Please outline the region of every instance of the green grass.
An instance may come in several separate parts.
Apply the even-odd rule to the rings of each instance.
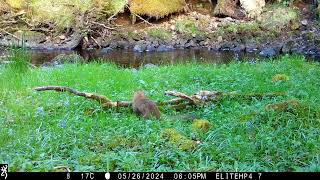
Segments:
[[[171,35],[172,36],[170,32],[167,31],[163,28],[150,28],[152,29],[148,29],[147,32],[148,35],[155,38],[159,38],[159,39],[164,41],[170,39]]]
[[[320,68],[318,63],[305,62],[302,57],[284,57],[277,60],[255,64],[245,63],[234,63],[227,65],[181,64],[142,69],[138,71],[123,69],[111,64],[92,63],[83,65],[70,64],[55,68],[30,69],[18,75],[10,76],[18,71],[16,69],[0,68],[0,163],[9,163],[10,171],[50,171],[59,166],[67,166],[73,171],[236,171],[320,171],[320,97]],[[163,120],[140,120],[130,111],[124,109],[114,110],[102,110],[97,103],[65,93],[51,92],[35,92],[32,87],[54,85],[69,86],[82,91],[104,94],[113,100],[129,100],[136,89],[143,89],[152,100],[168,100],[163,94],[165,90],[176,90],[190,94],[200,90],[236,91],[243,94],[252,93],[285,92],[286,95],[273,98],[247,100],[239,98],[224,98],[219,104],[211,104],[197,109],[191,108],[177,113],[171,108],[161,108]],[[187,138],[194,136],[202,142],[192,151],[184,151],[165,141],[160,134],[167,128],[173,128]],[[191,122],[174,119],[175,115],[192,113],[210,122],[211,126],[207,133],[194,132]],[[290,99],[297,99],[304,108],[278,113],[264,110],[266,105],[281,102]],[[274,74],[284,74],[290,78],[283,81],[272,81]]]
[[[176,28],[176,30],[180,33],[187,35],[195,36],[199,35],[199,36],[203,35],[203,32],[196,26],[196,22],[193,20],[189,18],[184,18],[186,19],[181,19],[177,20],[175,24]]]
[[[243,41],[240,39],[245,39],[246,41],[250,40],[254,40],[255,42],[259,42],[262,37],[265,36],[268,38],[272,35],[271,32],[267,32],[263,31],[262,30],[259,26],[259,24],[255,22],[249,22],[247,23],[242,23],[238,24],[236,23],[232,23],[226,24],[220,27],[218,27],[217,31],[217,35],[223,37],[223,39],[236,39],[239,41]]]

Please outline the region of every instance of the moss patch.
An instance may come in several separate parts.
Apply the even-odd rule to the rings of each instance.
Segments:
[[[276,82],[277,81],[288,81],[290,79],[289,76],[288,76],[285,74],[277,74],[272,77],[272,81]]]
[[[208,120],[198,119],[194,121],[192,125],[193,130],[199,132],[208,132],[208,131],[210,127],[211,126],[209,121]]]
[[[181,134],[176,130],[172,128],[168,128],[163,130],[161,136],[163,139],[167,140],[171,143],[178,147],[179,149],[184,150],[191,150],[195,148],[196,146],[196,141],[191,140]]]
[[[295,109],[299,107],[300,107],[300,105],[299,101],[295,100],[286,100],[288,101],[284,101],[280,103],[270,104],[268,104],[265,108],[267,111],[272,110],[279,113],[282,112],[290,111],[288,110],[291,108]]]
[[[106,147],[111,150],[113,150],[119,147],[129,148],[133,148],[139,146],[140,144],[139,140],[133,137],[126,137],[128,138],[121,136],[117,135],[108,139],[108,141],[106,143]]]

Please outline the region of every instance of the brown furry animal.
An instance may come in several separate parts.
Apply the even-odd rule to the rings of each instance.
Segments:
[[[156,119],[160,119],[160,112],[156,104],[152,101],[148,99],[145,95],[143,91],[138,91],[134,93],[134,94],[132,106],[133,106],[133,110],[138,116],[142,116],[144,118],[148,119],[152,117],[155,117]]]

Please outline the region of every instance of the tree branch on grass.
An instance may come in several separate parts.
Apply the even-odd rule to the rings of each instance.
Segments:
[[[83,92],[73,89],[69,87],[61,86],[44,86],[42,87],[38,87],[34,88],[34,90],[39,91],[53,90],[59,92],[68,92],[72,94],[90,99],[97,101],[104,107],[108,108],[121,106],[126,107],[130,105],[132,103],[128,102],[114,102],[110,100],[106,97],[105,96],[92,93]]]
[[[224,93],[217,91],[200,91],[196,93],[191,96],[189,96],[183,93],[175,91],[166,91],[165,95],[169,96],[173,96],[178,97],[170,100],[157,102],[158,105],[168,105],[181,106],[185,107],[188,105],[193,105],[198,106],[203,104],[207,102],[215,102],[219,101],[223,97],[229,97],[233,98],[235,97],[247,99],[257,98],[260,99],[265,97],[268,98],[285,95],[283,93],[261,93],[239,94],[234,92],[228,93]],[[44,86],[42,87],[35,87],[34,90],[39,91],[44,91],[51,90],[59,92],[68,92],[72,94],[94,100],[100,103],[103,108],[126,107],[131,107],[132,103],[131,101],[112,101],[105,96],[92,93],[83,92],[73,89],[69,87],[61,86]]]

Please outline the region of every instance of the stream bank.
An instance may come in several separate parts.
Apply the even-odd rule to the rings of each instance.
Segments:
[[[187,13],[178,13],[170,15],[160,20],[151,19],[146,23],[139,19],[135,24],[131,24],[130,16],[126,12],[119,14],[115,20],[116,28],[111,28],[99,23],[93,22],[101,28],[86,35],[75,29],[71,29],[50,35],[48,33],[31,30],[21,31],[17,31],[11,35],[0,36],[0,46],[7,47],[14,45],[21,46],[21,44],[34,51],[66,51],[73,50],[90,52],[98,50],[102,53],[108,53],[113,50],[126,50],[139,53],[144,52],[161,52],[174,51],[184,49],[205,49],[216,52],[247,53],[251,53],[258,54],[262,57],[272,57],[281,54],[302,54],[316,59],[320,59],[320,27],[319,22],[316,17],[316,11],[310,10],[315,8],[314,6],[306,3],[292,4],[288,6],[270,4],[266,6],[261,14],[256,19],[236,19],[229,17],[217,17],[212,15],[208,9],[207,2],[201,8]]]

